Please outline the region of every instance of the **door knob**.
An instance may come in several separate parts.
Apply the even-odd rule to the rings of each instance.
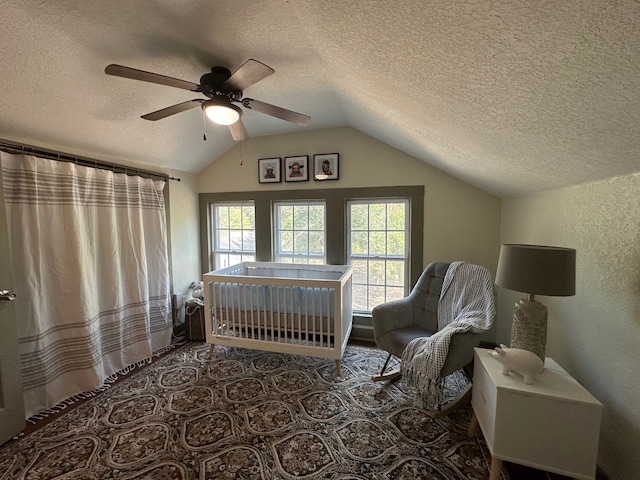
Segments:
[[[16,294],[15,293],[8,290],[0,290],[0,301],[11,301],[15,300],[16,296]]]

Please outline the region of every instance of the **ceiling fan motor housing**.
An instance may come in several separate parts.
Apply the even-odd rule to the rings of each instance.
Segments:
[[[224,67],[217,66],[212,68],[210,72],[200,77],[200,85],[204,94],[210,98],[222,96],[227,96],[234,100],[238,100],[242,98],[242,91],[232,91],[224,84],[231,76],[231,71]]]

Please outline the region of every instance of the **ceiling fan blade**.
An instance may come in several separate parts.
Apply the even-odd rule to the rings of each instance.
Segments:
[[[257,100],[249,98],[244,98],[240,101],[244,107],[294,123],[304,126],[308,125],[311,119],[310,116],[299,113],[273,105]]]
[[[242,91],[261,80],[274,73],[274,70],[270,67],[253,59],[249,59],[225,81],[225,85],[229,87],[233,91]]]
[[[198,99],[195,99],[177,104],[142,116],[143,119],[148,120],[154,121],[162,119],[167,117],[187,110],[201,105],[204,100]]]
[[[110,64],[105,69],[105,74],[121,77],[144,81],[152,83],[174,87],[188,90],[196,92],[200,90],[200,86],[195,83],[145,71],[140,70],[116,64]]]
[[[248,133],[244,125],[240,119],[228,126],[234,140],[239,141],[249,138]]]

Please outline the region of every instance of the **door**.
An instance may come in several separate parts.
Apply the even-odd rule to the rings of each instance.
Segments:
[[[0,445],[22,431],[25,425],[25,419],[17,334],[17,327],[12,290],[12,282],[10,262],[8,233],[2,180],[0,177]]]

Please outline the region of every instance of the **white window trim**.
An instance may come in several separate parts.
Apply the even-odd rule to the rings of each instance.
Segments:
[[[404,296],[408,296],[410,289],[410,270],[411,266],[409,257],[411,249],[410,241],[411,237],[410,223],[411,217],[411,202],[409,198],[399,197],[392,197],[388,198],[367,198],[349,199],[346,204],[346,220],[347,218],[346,239],[347,261],[350,265],[352,257],[359,260],[379,260],[383,259],[404,260]],[[355,205],[387,204],[391,203],[405,203],[405,219],[404,230],[405,234],[404,255],[386,255],[354,254],[352,251],[352,229],[351,231],[352,220],[351,215],[352,211],[351,206]],[[370,314],[371,310],[361,309],[354,308],[354,314]],[[388,285],[384,285],[385,289]],[[373,230],[366,230],[370,232]]]
[[[299,259],[305,258],[307,261],[312,259],[322,264],[326,264],[326,230],[327,224],[326,213],[326,202],[313,200],[310,201],[304,200],[298,201],[276,201],[273,205],[273,251],[273,257],[275,261],[282,261],[289,258],[294,264],[296,258]],[[279,251],[280,241],[280,207],[291,206],[291,207],[302,206],[310,207],[314,205],[322,206],[324,215],[324,230],[322,230],[324,237],[324,250],[322,255],[307,253],[308,254],[290,253],[282,253]],[[307,229],[306,232],[315,232],[319,230],[311,230]]]
[[[210,249],[211,259],[210,257],[211,267],[215,270],[223,267],[216,264],[216,258],[218,254],[229,255],[248,256],[254,259],[256,255],[255,242],[254,243],[254,250],[234,249],[220,249],[217,241],[218,237],[216,234],[217,226],[217,207],[251,207],[255,210],[255,202],[251,200],[245,201],[231,201],[215,202],[210,204],[209,214],[211,219],[211,229],[210,235],[211,241]],[[253,230],[255,236],[255,224],[253,229],[249,229],[241,228],[242,231],[249,230]]]

